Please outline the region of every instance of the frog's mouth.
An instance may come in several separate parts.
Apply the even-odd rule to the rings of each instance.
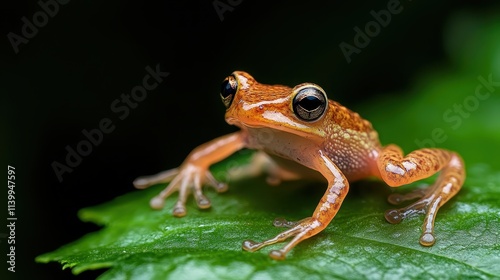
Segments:
[[[227,119],[226,117],[226,122],[231,125],[234,125],[241,128],[247,127],[252,128],[259,128],[266,127],[263,125],[259,125],[255,124],[245,123],[238,119],[233,117],[228,117]]]

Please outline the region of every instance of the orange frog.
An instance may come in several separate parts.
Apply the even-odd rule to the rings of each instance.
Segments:
[[[191,192],[199,208],[210,208],[210,202],[201,190],[206,183],[220,192],[227,190],[227,185],[216,180],[208,169],[211,165],[222,160],[242,148],[258,150],[251,163],[254,171],[256,166],[266,171],[270,182],[278,183],[282,180],[317,177],[326,179],[327,188],[312,215],[297,222],[275,220],[275,225],[289,228],[273,238],[262,242],[244,241],[242,246],[244,250],[255,251],[265,246],[292,238],[284,247],[269,254],[273,259],[284,259],[287,253],[300,242],[317,234],[327,227],[338,211],[349,189],[349,182],[372,176],[380,178],[391,187],[398,187],[430,176],[441,170],[438,180],[426,190],[418,190],[405,195],[394,194],[389,197],[389,203],[396,204],[419,197],[416,202],[406,207],[386,211],[385,217],[389,223],[399,223],[403,219],[415,214],[425,214],[420,244],[431,247],[435,242],[434,223],[438,209],[459,191],[465,178],[464,163],[457,153],[441,149],[427,148],[414,151],[405,156],[397,145],[381,146],[377,132],[373,129],[371,123],[334,101],[329,100],[321,87],[311,83],[304,83],[291,88],[286,86],[260,84],[246,72],[236,71],[222,82],[221,97],[226,109],[225,118],[228,123],[240,127],[240,131],[220,137],[199,146],[190,153],[180,167],[151,176],[137,178],[133,183],[138,189],[162,182],[171,182],[164,190],[151,200],[151,208],[161,209],[166,198],[176,191],[180,193],[172,214],[178,217],[186,215],[186,200]]]

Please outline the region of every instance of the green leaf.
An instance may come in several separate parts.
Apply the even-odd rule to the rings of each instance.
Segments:
[[[188,215],[182,219],[170,216],[175,197],[168,199],[164,210],[156,211],[149,208],[149,200],[165,186],[157,186],[146,190],[133,192],[101,205],[80,210],[80,220],[103,225],[102,229],[54,251],[37,257],[38,262],[59,262],[77,274],[89,269],[110,268],[99,277],[105,279],[272,279],[294,278],[321,279],[325,278],[356,279],[485,279],[500,278],[500,162],[495,158],[500,144],[499,114],[500,98],[498,92],[493,92],[465,117],[461,115],[460,124],[444,117],[446,112],[471,99],[479,82],[478,76],[486,77],[490,74],[500,78],[498,64],[492,64],[490,59],[472,60],[458,58],[468,54],[457,50],[450,50],[452,58],[463,66],[456,70],[452,67],[431,70],[416,79],[414,89],[398,98],[371,101],[357,110],[373,123],[384,143],[394,142],[401,145],[407,151],[416,149],[424,139],[431,139],[436,146],[457,150],[464,157],[467,168],[467,178],[463,188],[458,195],[441,208],[436,221],[436,244],[432,247],[423,247],[418,243],[423,216],[408,219],[397,225],[386,223],[383,212],[391,207],[385,200],[390,192],[407,192],[417,184],[394,190],[377,181],[364,181],[353,184],[349,194],[332,223],[320,234],[301,243],[282,261],[274,261],[267,256],[267,252],[284,244],[277,244],[252,253],[241,250],[241,242],[246,239],[263,240],[272,237],[283,230],[272,226],[273,219],[279,216],[296,221],[311,214],[324,191],[324,185],[305,181],[285,183],[277,187],[268,187],[263,178],[251,178],[230,183],[230,191],[221,195],[206,191],[214,206],[209,210],[199,210],[191,199],[188,204]],[[235,160],[241,163],[248,159],[248,153],[244,152],[212,168],[220,179]],[[496,37],[475,33],[477,37],[488,41],[474,43],[493,52],[500,49],[500,45],[493,46]],[[480,32],[485,29],[492,34],[500,33],[500,25],[492,24],[485,28],[471,29]],[[434,139],[433,132],[436,128],[444,130],[445,138]],[[468,45],[463,49],[469,52],[473,46]],[[482,26],[480,22],[474,22],[473,27]],[[453,43],[459,37],[447,39]]]
[[[156,211],[149,209],[148,202],[163,186],[128,194],[102,205],[81,210],[79,214],[82,220],[105,226],[102,230],[88,235],[55,251],[38,257],[37,262],[57,261],[72,269],[75,274],[90,269],[110,267],[100,278],[107,279],[144,278],[192,279],[199,278],[230,279],[302,277],[314,278],[333,277],[354,279],[359,278],[413,278],[417,277],[442,278],[472,277],[477,278],[500,277],[500,202],[500,172],[494,173],[485,165],[470,167],[468,183],[455,199],[441,209],[436,222],[437,243],[429,248],[420,246],[418,242],[422,217],[413,218],[398,225],[387,224],[382,215],[389,205],[384,201],[390,189],[381,183],[369,182],[354,184],[338,215],[326,230],[315,237],[303,242],[290,253],[285,261],[273,261],[267,256],[268,248],[252,253],[241,250],[241,242],[248,238],[262,240],[277,234],[281,229],[275,228],[270,224],[275,217],[282,216],[292,219],[300,219],[310,214],[322,193],[322,185],[299,182],[271,188],[260,178],[234,182],[230,191],[224,194],[207,193],[213,202],[213,209],[206,211],[197,210],[193,201],[189,205],[187,218],[174,218],[170,214],[174,199],[169,199],[164,211]]]

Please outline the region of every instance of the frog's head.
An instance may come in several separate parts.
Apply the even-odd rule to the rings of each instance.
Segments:
[[[252,76],[245,72],[239,71],[235,71],[222,82],[221,91],[221,97],[226,109],[225,119],[229,124],[233,124],[243,128],[246,127],[266,127],[304,136],[305,137],[323,136],[325,134],[323,121],[328,110],[328,99],[323,89],[315,84],[309,83],[300,84],[292,88],[281,85],[267,85],[258,83]]]

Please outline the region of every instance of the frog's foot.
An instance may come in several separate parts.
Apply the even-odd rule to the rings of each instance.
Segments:
[[[420,198],[419,200],[403,208],[387,210],[385,213],[385,217],[388,222],[394,224],[398,224],[404,219],[421,214],[425,214],[424,222],[422,228],[422,233],[420,239],[420,244],[424,246],[432,246],[435,242],[434,227],[434,223],[439,207],[444,204],[444,200],[443,193],[444,192],[451,187],[451,182],[442,186],[442,180],[438,180],[435,185],[431,186],[428,190],[422,189],[418,189],[405,195],[401,195],[401,194],[389,197],[389,201],[394,204],[398,204],[411,199]]]
[[[157,195],[150,200],[150,206],[155,209],[162,209],[166,198],[176,191],[179,191],[179,197],[173,209],[173,215],[179,217],[186,216],[186,208],[185,204],[190,193],[193,192],[197,205],[201,209],[206,209],[211,206],[211,202],[203,193],[202,188],[203,184],[207,184],[215,189],[219,193],[227,190],[227,184],[217,181],[213,176],[210,171],[191,164],[188,164],[179,168],[168,170],[152,176],[137,178],[134,182],[135,188],[146,188],[152,185],[170,181],[167,187]]]
[[[274,225],[280,227],[288,227],[289,229],[268,240],[261,242],[257,242],[250,240],[243,241],[242,248],[247,251],[254,252],[264,247],[275,243],[282,242],[293,236],[292,240],[282,248],[278,250],[272,250],[269,254],[270,257],[276,260],[281,260],[285,259],[287,253],[300,242],[320,232],[324,227],[324,225],[316,219],[309,217],[297,222],[290,222],[283,219],[277,219],[274,221]]]

